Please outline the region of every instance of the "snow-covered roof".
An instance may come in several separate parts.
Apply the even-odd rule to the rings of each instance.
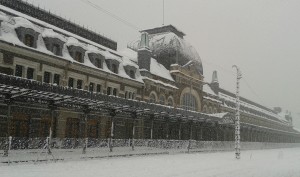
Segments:
[[[48,29],[46,27],[42,33],[42,35],[45,39],[45,37],[54,38],[56,38],[64,42],[66,42],[66,38],[62,35],[58,33],[53,31],[53,29]]]
[[[240,100],[240,105],[250,109],[267,115],[277,119],[284,123],[287,123],[287,120],[282,118],[282,117],[275,113],[266,109],[261,108],[257,106],[246,102],[242,100]],[[219,92],[219,96],[220,98],[226,100],[224,101],[228,101],[234,103],[236,102],[236,98],[226,94],[222,92]],[[246,113],[250,113],[251,112],[247,112],[247,110],[241,110]]]
[[[169,70],[166,69],[162,64],[158,63],[156,59],[152,58],[151,57],[150,72],[151,73],[155,75],[159,76],[165,79],[172,81],[174,81],[174,80],[171,75]]]
[[[191,61],[192,61],[196,64],[198,71],[203,75],[203,71],[201,59],[198,53],[194,47],[188,42],[183,38],[179,36],[173,32],[169,30],[156,30],[152,33],[149,33],[149,45],[153,55],[158,61],[163,60],[170,60],[170,62],[168,62],[164,63],[167,68],[169,68],[168,64],[166,63],[173,64],[175,63],[175,54],[176,52],[178,55],[176,61],[182,66],[186,64]],[[139,46],[139,41],[141,40],[136,40],[128,44],[129,46],[135,50],[138,50]],[[167,58],[163,55],[167,53],[172,54],[174,57],[171,57]],[[163,28],[165,27],[161,27],[159,28]],[[146,31],[148,30],[143,30]]]
[[[174,80],[171,75],[169,70],[165,68],[162,64],[158,63],[156,59],[152,58],[151,57],[150,71],[148,71],[152,74],[168,80],[174,82]],[[127,57],[132,61],[136,63],[138,63],[138,61],[137,56],[138,56],[137,52],[129,48],[126,48],[120,52],[121,54]]]
[[[126,66],[132,66],[138,69],[140,67],[128,57],[126,56],[124,56],[123,59],[123,65]]]
[[[223,102],[219,100],[208,96],[203,96],[204,99],[210,100],[214,102],[221,103]]]
[[[120,51],[120,53],[124,56],[128,57],[129,59],[136,63],[138,63],[137,54],[138,56],[137,52],[129,48],[126,48]]]
[[[149,80],[157,84],[164,85],[162,86],[169,87],[174,89],[178,89],[179,88],[175,86],[161,81],[159,80],[152,79],[147,77],[143,77],[141,78]]]
[[[211,88],[208,84],[204,84],[203,87],[203,91],[208,94],[215,96],[217,96],[217,95]]]
[[[75,46],[83,48],[83,49],[87,50],[86,47],[88,46],[78,41],[79,40],[73,37],[68,37],[66,44],[68,46]]]
[[[126,59],[124,59],[124,65],[123,62],[122,55],[119,55],[117,52],[95,43],[72,34],[68,37],[69,32],[60,33],[65,30],[61,30],[53,26],[40,21],[33,18],[29,16],[30,22],[28,19],[21,17],[13,17],[4,13],[0,13],[0,18],[4,20],[1,25],[1,31],[0,40],[5,41],[9,43],[34,50],[70,61],[85,65],[86,66],[97,69],[125,78],[143,83],[139,70],[136,71],[135,79],[130,78],[126,73],[123,66],[130,65],[137,67],[134,63],[132,63]],[[118,74],[111,72],[107,67],[105,63],[103,64],[103,68],[98,68],[91,63],[88,57],[87,53],[98,53],[102,55],[107,59],[111,59],[116,60],[120,62]],[[15,29],[19,27],[23,27],[32,29],[40,33],[37,40],[37,48],[32,48],[27,46],[19,40]],[[63,46],[62,51],[62,56],[57,56],[47,49],[44,42],[43,37],[47,37],[54,37],[66,42]],[[76,62],[70,55],[67,46],[72,46],[70,45],[82,47],[86,50],[83,63]],[[1,5],[0,4],[0,9],[4,8],[7,11],[11,13],[15,12]],[[31,22],[33,20],[38,23],[44,26],[39,26]],[[26,17],[27,16],[16,11],[17,15],[21,15]],[[55,28],[55,32],[53,29],[49,29],[49,27]]]
[[[168,50],[168,47],[177,47],[183,55],[189,59],[189,60],[196,61],[201,63],[201,59],[198,53],[192,45],[188,43],[185,39],[178,37],[175,33],[171,32],[166,32],[168,33],[165,33],[150,35],[150,47],[152,50],[152,47],[155,53],[155,50]]]
[[[77,35],[62,29],[50,24],[32,17],[17,11],[2,5],[0,5],[0,9],[6,12],[8,12],[15,15],[19,17],[23,17],[23,18],[28,20],[29,21],[41,26],[45,28],[53,29],[53,30],[62,34],[69,37],[73,37],[79,40],[88,44],[90,44],[100,48],[104,50],[106,50],[114,53],[118,53],[118,52],[104,46]]]
[[[4,12],[0,12],[0,21],[8,21],[9,18],[8,17]]]
[[[229,114],[228,112],[224,112],[220,113],[206,114],[208,115],[219,118],[225,118],[223,117]]]
[[[41,27],[39,27],[28,20],[24,18],[20,17],[14,17],[12,18],[10,23],[13,24],[15,28],[21,27],[28,28],[40,33],[42,32]]]

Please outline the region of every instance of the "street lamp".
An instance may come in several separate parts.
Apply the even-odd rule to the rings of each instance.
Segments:
[[[231,66],[234,68],[236,68],[237,72],[236,92],[236,107],[235,124],[235,151],[236,159],[240,159],[240,107],[239,90],[239,83],[242,76],[240,69],[235,65]]]

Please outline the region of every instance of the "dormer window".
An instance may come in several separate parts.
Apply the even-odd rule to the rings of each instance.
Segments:
[[[119,66],[119,62],[118,61],[109,59],[110,60],[106,60],[107,67],[114,73],[118,74]]]
[[[74,45],[68,47],[69,51],[70,54],[73,59],[78,62],[83,63],[84,63],[84,55],[86,51],[86,50],[81,47],[77,46],[72,46]]]
[[[19,40],[25,44],[25,45],[29,47],[36,48],[37,46],[37,41],[39,33],[33,30],[33,29],[22,27],[20,27],[16,29],[17,37],[18,35]]]
[[[25,37],[24,43],[25,45],[30,47],[34,47],[34,37],[32,35],[28,34],[26,34]]]
[[[53,54],[58,56],[62,56],[62,50],[64,43],[64,42],[59,39],[50,37],[45,37],[44,40],[45,44],[47,49],[53,53]]]
[[[91,53],[89,54],[89,58],[92,64],[98,68],[103,68],[103,63],[105,58],[103,58],[105,57],[99,54]]]
[[[135,79],[136,68],[130,65],[125,65],[127,66],[124,66],[125,71],[130,78]]]

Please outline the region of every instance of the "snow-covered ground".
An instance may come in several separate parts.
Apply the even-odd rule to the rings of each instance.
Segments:
[[[34,164],[21,165],[1,166],[0,171],[1,177],[51,177],[92,177],[96,176],[115,177],[194,177],[267,177],[300,177],[300,148],[292,148],[288,149],[256,150],[243,151],[241,160],[234,159],[234,152],[199,153],[168,155],[147,156],[139,157],[101,159],[99,160],[78,161],[74,161],[33,165]]]

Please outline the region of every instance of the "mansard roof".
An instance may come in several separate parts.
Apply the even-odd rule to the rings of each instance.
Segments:
[[[68,50],[68,46],[76,46],[82,48],[84,51],[84,59],[83,63],[78,63],[86,66],[109,73],[113,75],[117,75],[124,78],[136,81],[140,83],[144,83],[140,74],[137,70],[136,75],[134,79],[129,77],[125,72],[123,62],[127,65],[129,63],[126,58],[122,58],[124,57],[116,51],[110,49],[106,47],[96,43],[88,40],[81,37],[58,28],[46,23],[30,17],[27,19],[25,15],[18,12],[20,16],[12,15],[13,11],[7,8],[0,5],[0,9],[4,8],[6,12],[9,11],[9,14],[1,13],[1,17],[9,17],[7,18],[1,18],[4,20],[1,24],[1,28],[5,29],[5,32],[1,33],[0,40],[13,44],[17,46],[27,48],[27,49],[39,52],[66,60],[77,63],[71,56]],[[105,64],[103,68],[98,68],[91,63],[88,57],[88,53],[98,53],[102,55],[107,59],[117,60],[120,63],[118,75],[112,72],[105,66]],[[40,33],[37,40],[37,48],[31,48],[27,46],[21,41],[19,39],[16,33],[16,29],[20,27],[29,28],[39,32]],[[43,40],[43,37],[52,37],[62,39],[64,43],[62,50],[62,56],[57,56],[47,49]]]
[[[69,32],[77,35],[87,39],[104,46],[113,50],[117,50],[117,42],[114,41],[108,38],[94,32],[78,25],[63,18],[44,10],[34,6],[33,5],[28,3],[21,0],[0,0],[0,4],[10,8],[16,11],[29,16],[45,22],[52,25],[65,30]]]

